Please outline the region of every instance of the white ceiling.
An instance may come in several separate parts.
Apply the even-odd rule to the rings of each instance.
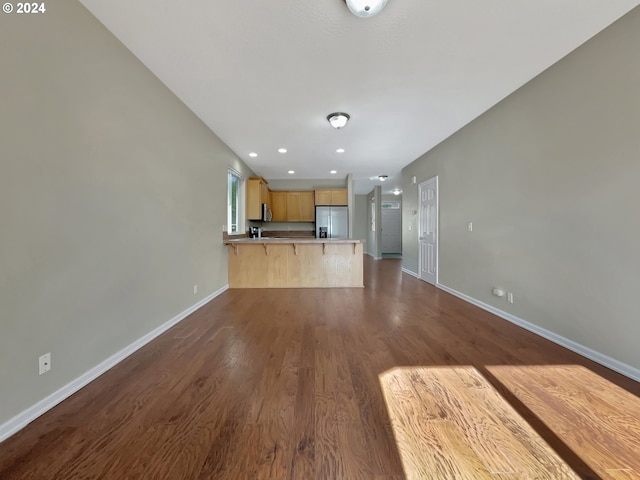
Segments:
[[[377,182],[368,178],[382,174],[390,175],[382,190],[388,192],[400,184],[400,170],[637,5],[640,0],[391,0],[379,15],[363,20],[352,15],[342,0],[216,0],[183,2],[170,0],[80,0],[83,4],[201,119],[258,174],[268,179],[310,179],[331,178],[330,169],[337,169],[340,179],[352,172],[357,193],[368,193]],[[351,114],[351,122],[339,131],[330,127],[325,117],[336,110]],[[281,146],[289,150],[285,155],[277,152]],[[297,171],[293,177],[287,174],[289,168]],[[257,152],[259,157],[249,158],[249,152]],[[334,152],[340,146],[346,153]]]

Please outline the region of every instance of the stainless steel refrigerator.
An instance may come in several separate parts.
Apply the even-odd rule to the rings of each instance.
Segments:
[[[348,238],[348,206],[318,206],[316,209],[316,238]]]

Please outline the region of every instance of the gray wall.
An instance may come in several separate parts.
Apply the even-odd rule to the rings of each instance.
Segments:
[[[368,236],[368,223],[367,223],[369,208],[367,200],[367,195],[354,195],[354,223],[353,225],[354,229],[353,238],[367,241]],[[366,242],[364,246],[364,250],[366,253],[368,246],[368,242]]]
[[[640,217],[637,210],[640,203],[640,136],[637,131],[640,125],[640,11],[638,7],[622,19],[403,170],[404,212],[404,267],[417,273],[417,230],[408,231],[408,225],[418,221],[411,211],[417,208],[417,185],[411,184],[411,176],[416,175],[418,183],[438,174],[440,183],[440,283],[639,369],[640,308],[636,297],[640,284]],[[491,286],[500,286],[516,294],[513,306],[491,295]],[[468,221],[474,221],[474,232],[467,232]]]
[[[349,238],[354,238],[355,224],[355,187],[354,182],[353,175],[349,174],[346,181],[347,185],[348,201],[348,234]]]
[[[226,222],[227,166],[232,166],[248,176],[252,172],[85,9],[78,2],[62,1],[47,9],[46,15],[5,15],[0,30],[2,85],[0,92],[0,225],[0,425],[227,283],[227,255],[222,243],[222,227]],[[53,371],[38,377],[38,356],[51,351]],[[199,295],[193,295],[194,283],[199,285]]]

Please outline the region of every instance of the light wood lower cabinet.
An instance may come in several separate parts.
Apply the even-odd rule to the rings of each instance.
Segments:
[[[363,245],[358,241],[347,243],[265,243],[256,242],[232,244],[228,246],[228,275],[230,288],[287,288],[310,287],[363,287]]]

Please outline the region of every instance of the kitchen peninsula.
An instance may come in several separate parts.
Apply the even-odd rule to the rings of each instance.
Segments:
[[[363,287],[363,246],[361,240],[353,239],[303,238],[266,238],[250,238],[228,239],[224,241],[228,248],[228,275],[230,288],[297,288],[320,287]]]

